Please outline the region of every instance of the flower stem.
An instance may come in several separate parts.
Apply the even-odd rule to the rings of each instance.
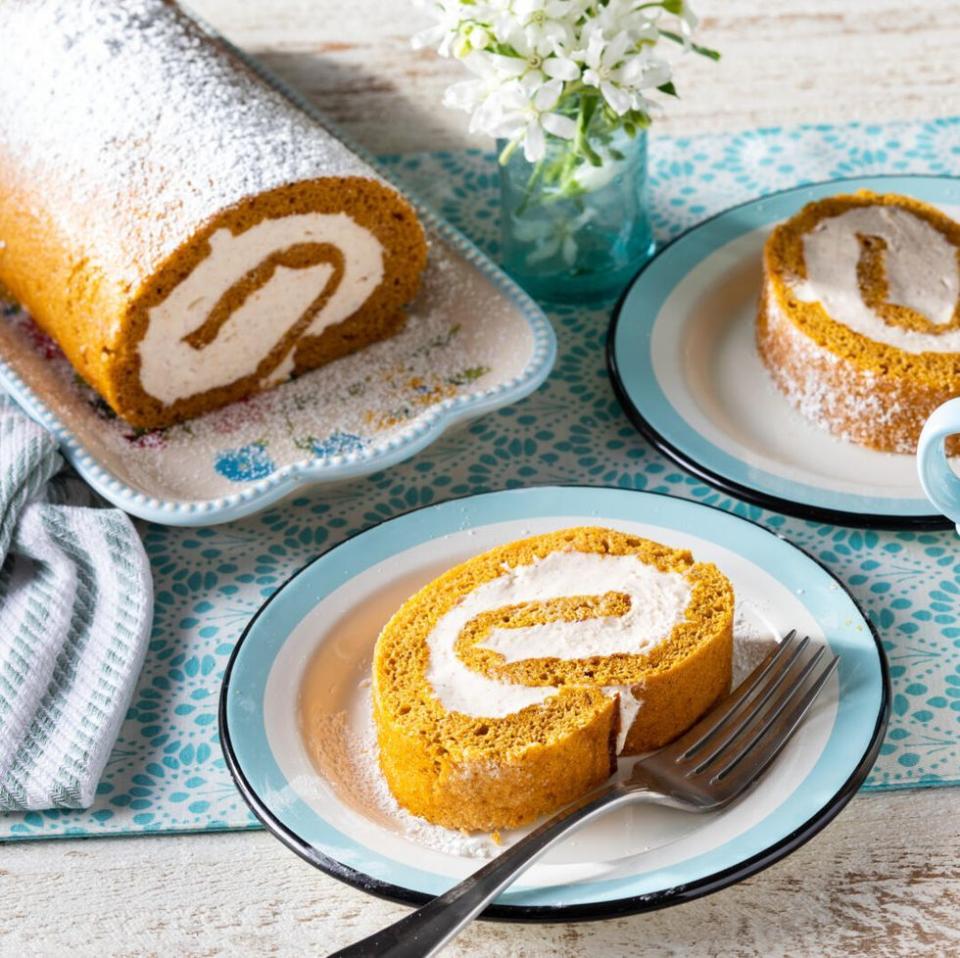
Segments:
[[[498,157],[498,161],[501,166],[506,166],[514,152],[520,144],[522,138],[518,137],[509,141],[505,146]]]
[[[602,165],[603,160],[590,144],[587,135],[589,127],[597,106],[597,98],[582,96],[580,100],[577,122],[577,127],[574,142],[574,149],[579,153],[583,154],[591,165],[598,166]]]
[[[541,159],[535,165],[525,187],[523,196],[515,211],[515,216],[522,216],[528,207],[530,202],[534,195],[534,191],[543,173],[544,169],[545,159]]]

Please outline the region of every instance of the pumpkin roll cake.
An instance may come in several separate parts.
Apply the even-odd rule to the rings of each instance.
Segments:
[[[0,261],[0,282],[58,343],[80,376],[99,392],[116,413],[137,427],[163,427],[255,393],[400,331],[405,307],[415,296],[427,254],[424,233],[411,206],[375,172],[309,116],[263,82],[227,48],[167,0],[5,0],[0,5]]]
[[[757,337],[759,352],[779,389],[804,416],[840,437],[880,450],[913,454],[925,420],[941,403],[960,394],[960,225],[934,207],[908,197],[863,191],[810,203],[771,233],[764,250],[764,283],[758,312]]]
[[[373,703],[382,774],[401,806],[438,825],[472,831],[516,827],[553,812],[603,782],[615,770],[618,754],[632,755],[665,745],[685,731],[730,689],[734,590],[714,565],[695,562],[690,552],[605,528],[584,527],[537,536],[498,547],[449,570],[410,598],[388,622],[377,641],[373,669]]]

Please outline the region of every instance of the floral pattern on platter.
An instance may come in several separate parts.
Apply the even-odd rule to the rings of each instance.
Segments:
[[[276,469],[276,465],[269,457],[266,451],[268,443],[265,439],[234,449],[226,449],[217,454],[214,461],[214,468],[222,476],[232,481],[239,482],[253,481],[270,475]]]
[[[464,352],[464,327],[444,313],[414,319],[403,343],[399,337],[368,347],[362,360],[358,354],[284,384],[284,388],[254,395],[196,419],[163,429],[141,430],[119,420],[108,404],[74,372],[56,343],[17,305],[0,301],[0,317],[17,339],[50,369],[63,387],[87,413],[126,470],[153,477],[150,486],[163,492],[172,479],[186,498],[230,494],[232,486],[256,482],[293,463],[361,453],[386,443],[406,425],[414,425],[435,403],[481,390],[504,373],[495,369],[490,344]]]
[[[724,508],[786,536],[814,555],[846,583],[880,632],[891,666],[894,706],[889,730],[867,789],[960,783],[960,544],[954,532],[879,532],[837,527],[785,517],[741,502],[715,490],[667,461],[637,434],[618,405],[608,381],[603,352],[610,306],[595,310],[561,307],[551,313],[560,341],[559,361],[547,382],[534,395],[450,433],[406,463],[356,481],[314,489],[250,519],[212,528],[186,529],[140,524],[157,589],[155,622],[143,673],[92,810],[8,815],[0,819],[0,837],[32,837],[257,827],[232,784],[218,746],[217,695],[225,664],[239,634],[262,602],[292,573],[319,552],[374,523],[445,498],[496,489],[548,483],[585,483],[668,493]],[[953,171],[960,148],[960,119],[871,126],[815,127],[650,141],[654,222],[662,240],[731,203],[799,183],[855,173]],[[444,215],[496,256],[498,199],[494,156],[473,151],[391,159],[390,168]],[[345,432],[324,438],[298,433],[298,439],[336,454],[364,437]],[[231,443],[236,468],[255,468],[270,449],[251,450]]]

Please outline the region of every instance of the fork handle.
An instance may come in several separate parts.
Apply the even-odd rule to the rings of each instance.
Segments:
[[[590,793],[574,806],[565,808],[454,887],[398,921],[363,940],[334,953],[330,958],[426,958],[448,942],[490,902],[558,841],[572,831],[612,809],[649,793],[635,788],[629,789],[620,783],[612,783]]]

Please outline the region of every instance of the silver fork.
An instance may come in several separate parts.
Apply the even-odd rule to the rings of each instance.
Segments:
[[[715,811],[729,804],[747,791],[781,751],[815,701],[840,660],[806,638],[799,639],[792,629],[774,651],[728,696],[680,738],[664,748],[636,762],[628,779],[603,785],[548,820],[456,886],[390,926],[361,941],[337,952],[330,958],[425,958],[436,953],[551,846],[574,830],[613,809],[640,800],[697,812]]]

